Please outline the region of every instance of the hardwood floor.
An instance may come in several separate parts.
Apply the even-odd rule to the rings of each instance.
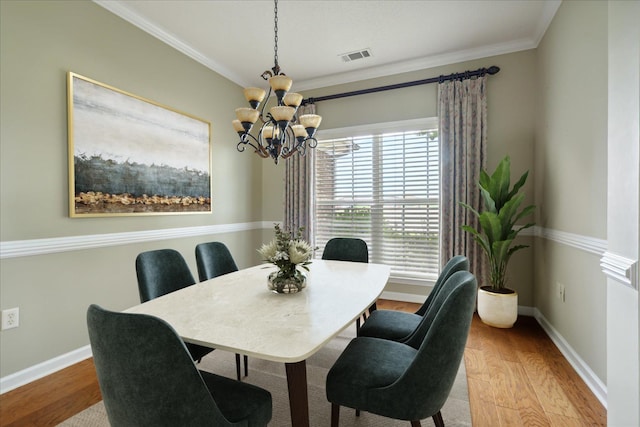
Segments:
[[[464,355],[468,384],[473,427],[526,426],[606,426],[606,411],[533,318],[520,316],[513,329],[497,329],[484,325],[475,315]],[[99,401],[101,398],[92,359],[84,361],[15,390],[0,395],[0,427],[53,426]],[[378,308],[408,311],[416,311],[418,304],[381,300],[377,304]]]

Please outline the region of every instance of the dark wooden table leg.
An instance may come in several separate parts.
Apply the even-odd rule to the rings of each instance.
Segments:
[[[306,361],[294,363],[285,363],[288,386],[291,417],[293,427],[309,427],[309,419],[308,396],[307,388]]]

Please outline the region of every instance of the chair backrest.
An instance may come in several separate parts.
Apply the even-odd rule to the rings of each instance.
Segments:
[[[469,260],[464,256],[460,255],[456,255],[449,260],[442,270],[432,290],[427,298],[420,308],[414,313],[419,315],[424,316],[428,308],[435,297],[439,292],[446,281],[452,274],[458,271],[469,271]]]
[[[331,260],[346,261],[368,263],[369,257],[367,244],[364,240],[357,238],[331,238],[326,244],[322,255],[322,259],[327,260]]]
[[[87,311],[87,323],[93,356],[103,400],[111,426],[227,426],[231,425],[221,413],[192,360],[184,344],[173,328],[163,320],[148,315],[112,312],[92,304]]]
[[[406,344],[418,349],[422,344],[437,315],[447,300],[452,291],[456,288],[461,277],[463,277],[457,273],[464,273],[468,271],[463,270],[450,275],[449,277],[442,285],[439,292],[435,296],[426,311],[419,324],[409,337],[402,341]]]
[[[135,263],[140,297],[141,303],[178,290],[196,283],[190,270],[186,262],[180,253],[172,249],[163,249],[140,253],[137,257]]]
[[[225,244],[221,242],[210,242],[198,244],[195,249],[195,252],[199,281],[203,281],[238,270],[238,268],[229,250]]]
[[[376,401],[385,402],[393,401],[397,418],[406,419],[422,419],[433,415],[440,411],[448,397],[452,387],[462,359],[475,307],[477,288],[476,279],[470,272],[460,271],[453,274],[447,281],[447,286],[451,288],[437,313],[413,361],[400,378],[392,384],[372,391],[367,395],[375,408]],[[394,414],[388,414],[392,419]]]

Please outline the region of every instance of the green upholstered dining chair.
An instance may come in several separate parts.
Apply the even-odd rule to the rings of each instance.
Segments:
[[[323,260],[331,260],[369,263],[369,256],[367,243],[363,240],[358,238],[351,238],[337,237],[335,238],[331,238],[326,244],[323,250],[322,257]],[[358,334],[361,326],[361,318],[359,317],[356,321],[356,330]],[[375,301],[368,309],[369,314],[376,309]],[[363,318],[367,319],[367,314],[365,313]]]
[[[171,249],[161,249],[140,253],[136,258],[135,264],[140,298],[142,303],[195,284],[196,282],[186,262],[182,256],[178,251]],[[188,349],[194,360],[199,362],[202,357],[214,350],[211,348],[190,343],[186,343]]]
[[[326,244],[323,250],[322,259],[327,260],[349,261],[354,262],[369,263],[368,244],[363,240],[358,238],[345,238],[339,237],[330,239]]]
[[[367,336],[387,339],[400,342],[407,340],[410,336],[419,326],[427,310],[437,295],[448,278],[454,273],[458,271],[469,271],[469,260],[464,256],[458,255],[451,258],[443,268],[431,292],[419,309],[414,313],[410,313],[392,310],[376,310],[370,315],[360,329],[360,336]]]
[[[435,306],[428,310],[427,316],[434,312],[432,321],[419,342],[404,343],[371,337],[357,337],[351,341],[326,376],[326,397],[332,405],[332,427],[338,427],[340,407],[344,406],[394,419],[410,421],[413,427],[419,427],[422,419],[432,417],[436,427],[444,427],[441,410],[449,395],[462,359],[475,305],[476,291],[476,279],[469,271],[459,271],[450,276],[436,300],[442,300],[436,312]]]
[[[199,279],[201,282],[216,277],[239,270],[231,253],[225,244],[221,242],[208,242],[199,244],[195,247],[195,255]],[[236,353],[236,358],[237,378],[241,379],[241,368],[240,355]],[[244,354],[244,375],[248,377],[248,357]]]
[[[272,398],[269,392],[261,388],[197,369],[186,347],[174,329],[166,322],[156,317],[142,314],[122,313],[107,310],[92,304],[87,311],[87,322],[91,346],[100,389],[110,424],[115,427],[124,426],[148,427],[198,426],[243,426],[262,427],[267,425],[272,416]]]
[[[208,242],[197,245],[195,250],[196,262],[200,282],[222,275],[239,270],[231,253],[225,244],[221,242]]]

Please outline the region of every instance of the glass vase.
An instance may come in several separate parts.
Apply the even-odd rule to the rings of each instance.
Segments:
[[[268,288],[276,293],[290,294],[299,292],[306,287],[306,278],[305,274],[299,271],[295,270],[293,274],[286,274],[281,270],[270,273],[268,277]]]

